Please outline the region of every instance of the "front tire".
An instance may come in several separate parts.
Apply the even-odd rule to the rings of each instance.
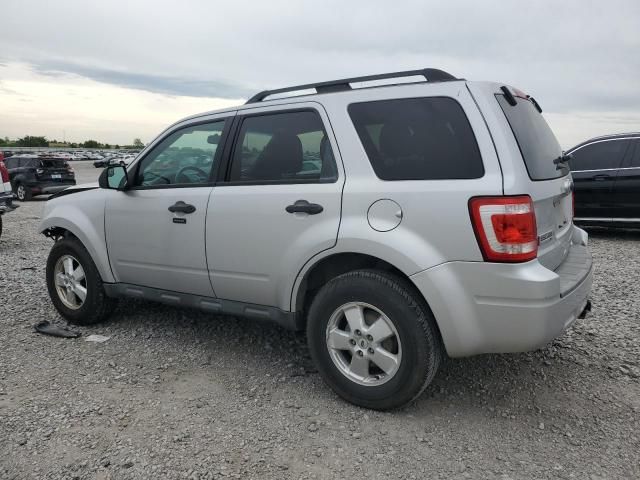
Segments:
[[[113,311],[117,303],[115,299],[111,298],[106,295],[100,275],[90,255],[80,241],[73,237],[67,237],[54,243],[47,261],[46,278],[49,294],[53,304],[60,314],[70,323],[81,325],[91,325],[107,319]]]
[[[340,396],[350,402],[363,407],[381,410],[398,408],[416,399],[433,379],[442,357],[442,347],[433,315],[414,289],[405,280],[385,272],[359,270],[340,275],[326,284],[314,298],[308,315],[307,336],[311,355],[326,383]]]

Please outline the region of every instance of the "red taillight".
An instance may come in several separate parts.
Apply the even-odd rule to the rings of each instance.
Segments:
[[[4,162],[0,158],[0,176],[2,183],[10,182],[9,177],[9,173],[7,168]]]
[[[480,197],[472,198],[469,203],[470,213],[477,239],[485,260],[496,262],[524,262],[536,258],[538,246],[537,231],[534,207],[530,196],[497,197]]]

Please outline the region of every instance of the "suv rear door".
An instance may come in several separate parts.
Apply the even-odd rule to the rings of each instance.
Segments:
[[[530,195],[534,204],[539,242],[538,261],[547,268],[554,270],[561,264],[568,254],[571,243],[573,226],[572,219],[572,182],[568,165],[555,165],[554,160],[562,156],[563,152],[556,138],[532,99],[519,91],[509,88],[510,99],[500,85],[496,84],[468,82],[469,87],[484,113],[491,130],[498,151],[503,172],[503,187],[505,195]]]
[[[236,118],[235,139],[228,155],[229,164],[221,181],[216,184],[208,206],[206,231],[207,261],[213,286],[219,298],[288,309],[292,284],[303,265],[316,254],[335,245],[341,216],[341,199],[344,176],[336,155],[337,149],[325,111],[319,103],[307,102],[295,104],[253,108],[239,111]]]
[[[631,222],[636,223],[640,222],[640,137],[629,138],[629,146],[621,168],[617,172],[613,190],[611,205],[611,216],[614,222]]]
[[[630,141],[623,138],[614,138],[598,140],[579,146],[569,151],[573,158],[570,163],[574,181],[575,197],[575,216],[579,219],[595,219],[608,220],[614,216],[614,206],[616,202],[613,189],[619,170],[629,148]]]

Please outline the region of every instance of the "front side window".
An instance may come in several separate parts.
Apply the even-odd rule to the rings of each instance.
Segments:
[[[13,169],[18,167],[18,159],[8,158],[4,160],[5,166],[6,164],[7,169]]]
[[[307,182],[332,181],[337,178],[334,156],[320,117],[315,111],[296,111],[261,115],[248,117],[243,120],[234,150],[229,179],[231,182],[302,183]]]
[[[590,144],[580,148],[571,153],[572,159],[570,162],[571,169],[575,171],[613,169],[619,168],[629,144],[629,140],[610,140],[608,141],[602,141]]]
[[[217,146],[220,141],[225,124],[225,119],[214,122],[186,127],[174,132],[163,140],[146,156],[141,161],[135,177],[134,185],[146,187],[176,185],[208,184],[217,159]]]
[[[426,97],[377,101],[353,104],[348,107],[349,114],[375,173],[380,179],[389,181],[409,180],[473,179],[482,177],[484,173],[483,163],[476,140],[466,115],[458,102],[448,97]]]

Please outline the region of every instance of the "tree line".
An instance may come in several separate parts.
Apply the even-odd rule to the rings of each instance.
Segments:
[[[144,147],[144,143],[139,138],[135,138],[131,144],[121,146],[117,144],[113,145],[106,143],[101,143],[95,140],[87,140],[83,142],[60,142],[57,140],[49,140],[43,136],[24,136],[24,137],[12,140],[7,137],[0,137],[0,147],[47,147],[70,148],[116,149],[140,149]]]

